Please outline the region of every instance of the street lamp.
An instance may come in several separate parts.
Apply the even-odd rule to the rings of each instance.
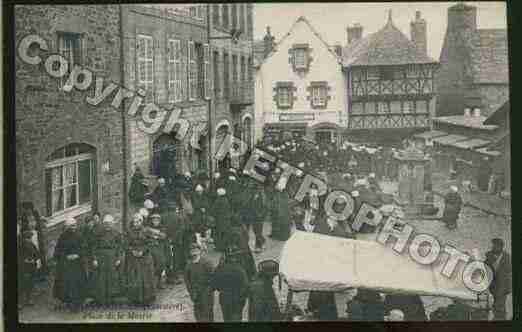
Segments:
[[[242,30],[234,28],[230,30],[230,34],[225,36],[211,36],[210,15],[210,4],[207,4],[206,9],[207,40],[207,44],[209,45],[209,57],[210,59],[211,49],[211,40],[231,40],[233,44],[237,44],[239,40],[240,35],[242,34]],[[212,163],[212,149],[212,139],[213,131],[211,118],[212,110],[212,98],[208,98],[208,128],[209,132],[208,137],[208,147],[209,153],[208,166],[210,174],[209,175],[211,186],[213,185],[214,179],[212,175],[213,170]]]

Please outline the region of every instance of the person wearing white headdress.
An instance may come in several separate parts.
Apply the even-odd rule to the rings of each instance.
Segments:
[[[77,221],[73,218],[67,218],[65,222],[65,229],[58,239],[54,251],[54,259],[57,263],[55,277],[53,295],[62,302],[67,305],[77,306],[82,304],[84,299],[84,295],[83,291],[87,282],[82,258],[84,251],[81,233],[77,231]]]
[[[132,304],[140,305],[149,304],[155,299],[155,289],[156,288],[154,271],[155,265],[151,252],[155,246],[153,238],[154,234],[151,229],[143,225],[143,217],[137,212],[133,217],[131,226],[128,230],[126,235],[125,270],[125,283],[127,286],[126,296]]]
[[[145,200],[144,204],[144,208],[148,210],[152,210],[154,207],[154,202],[152,200],[148,199],[146,200]]]
[[[458,187],[454,185],[450,185],[450,192],[447,193],[444,198],[444,210],[442,220],[446,225],[447,228],[452,229],[457,229],[457,223],[463,202],[461,197],[458,191]]]
[[[119,231],[114,227],[115,220],[112,215],[108,214],[103,217],[103,232],[98,233],[93,245],[92,252],[91,263],[95,270],[92,281],[92,296],[97,304],[104,305],[112,303],[116,295],[121,293],[122,289],[121,281],[123,280],[124,272],[120,265],[123,258],[123,248],[122,237]]]

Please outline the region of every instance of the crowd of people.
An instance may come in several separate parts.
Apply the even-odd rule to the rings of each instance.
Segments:
[[[379,184],[380,179],[396,180],[398,173],[394,149],[363,147],[347,144],[338,147],[334,144],[320,145],[304,140],[289,140],[258,145],[262,149],[298,168],[300,174],[312,174],[326,180],[329,190],[342,189],[354,198],[354,214],[341,222],[328,216],[322,208],[324,198],[313,188],[301,203],[292,199],[299,188],[299,179],[295,177],[280,181],[282,169],[266,167],[257,171],[268,176],[263,184],[238,169],[222,168],[212,175],[212,181],[204,172],[194,175],[188,172],[182,175],[172,172],[163,174],[152,191],[139,168],[135,168],[128,195],[134,210],[129,221],[117,222],[112,215],[95,212],[82,223],[70,218],[66,220],[64,230],[56,244],[53,257],[55,262],[53,296],[73,309],[86,304],[109,305],[123,294],[132,305],[152,304],[158,292],[168,284],[175,285],[184,282],[193,304],[194,315],[197,321],[213,321],[214,291],[219,292],[219,303],[225,321],[241,321],[244,305],[249,302],[249,321],[272,321],[290,317],[282,315],[273,287],[273,279],[278,273],[277,261],[265,261],[256,266],[254,255],[267,249],[263,230],[264,220],[271,223],[270,237],[274,240],[287,241],[293,229],[346,238],[356,238],[357,234],[350,226],[360,206],[365,202],[380,210],[384,218],[404,216],[401,208],[394,204],[393,196],[383,192]],[[426,320],[421,298],[401,298],[389,294],[384,301],[371,291],[358,289],[358,294],[348,305],[351,320],[372,320],[376,318],[392,320]],[[35,275],[46,263],[34,241],[35,227],[30,221],[37,217],[25,212],[20,233],[21,270],[21,305],[30,305]],[[306,310],[318,320],[337,320],[338,315],[333,292],[311,291]],[[445,208],[442,220],[451,228],[455,228],[462,202],[455,186],[445,199]],[[221,253],[219,263],[215,266],[205,257],[210,248]],[[375,233],[376,227],[365,225],[358,233]],[[254,249],[249,246],[250,229],[255,234]],[[345,206],[341,198],[333,206]],[[117,226],[123,224],[127,226],[123,233]],[[415,303],[415,313],[411,313],[410,304]],[[430,189],[430,180],[424,183]]]

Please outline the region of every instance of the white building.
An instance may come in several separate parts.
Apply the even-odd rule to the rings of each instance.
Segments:
[[[283,36],[279,42],[274,45],[269,29],[263,42],[264,54],[258,64],[256,74],[255,99],[255,140],[261,139],[264,134],[281,138],[286,131],[294,136],[300,136],[306,133],[314,135],[317,141],[328,142],[340,135],[347,125],[347,99],[346,80],[342,70],[341,59],[334,50],[321,37],[306,18],[300,16],[291,27],[289,32]]]

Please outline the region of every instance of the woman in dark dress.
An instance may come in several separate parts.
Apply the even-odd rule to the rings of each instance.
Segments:
[[[54,258],[57,263],[56,269],[56,273],[53,292],[55,298],[60,300],[67,305],[77,306],[83,303],[86,287],[86,277],[82,262],[83,251],[81,235],[77,230],[77,222],[72,218],[65,221],[65,230],[58,239],[54,253]]]
[[[95,227],[95,241],[92,248],[92,265],[94,270],[93,277],[93,285],[92,294],[96,303],[103,305],[112,303],[114,298],[122,293],[123,279],[122,263],[123,259],[123,250],[122,235],[113,225],[115,221],[111,215],[105,215],[102,224]]]
[[[154,264],[152,256],[148,244],[148,240],[145,228],[143,226],[143,217],[139,214],[135,214],[129,231],[127,235],[126,265],[125,268],[128,290],[127,295],[132,304],[150,304],[155,298],[155,291]]]
[[[162,278],[166,273],[169,261],[169,252],[170,248],[168,243],[166,227],[161,224],[161,215],[156,213],[150,216],[150,223],[147,223],[146,228],[146,233],[150,250],[154,264],[154,269],[157,282],[157,289],[163,289]]]
[[[277,187],[275,193],[274,191],[275,215],[273,216],[272,227],[272,238],[276,240],[282,241],[286,241],[290,236],[291,231],[290,218],[290,209],[289,205],[290,201],[288,194],[282,187]]]
[[[444,210],[442,220],[446,225],[449,229],[453,229],[457,228],[457,223],[463,202],[461,197],[456,186],[451,186],[449,193],[445,195],[444,200]]]

